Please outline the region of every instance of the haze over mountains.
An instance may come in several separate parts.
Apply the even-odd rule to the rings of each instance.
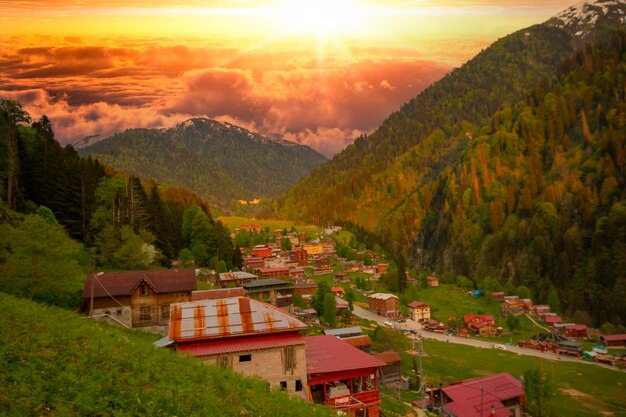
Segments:
[[[223,205],[234,199],[251,199],[257,197],[274,197],[284,192],[316,166],[326,161],[325,157],[307,146],[301,145],[278,138],[270,138],[228,123],[222,123],[206,118],[192,118],[171,128],[165,129],[131,129],[102,140],[75,145],[80,155],[89,155],[118,170],[144,178],[150,178],[176,186],[181,186],[193,191],[217,205]]]

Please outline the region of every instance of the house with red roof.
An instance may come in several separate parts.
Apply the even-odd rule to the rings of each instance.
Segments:
[[[442,416],[451,417],[505,417],[521,415],[524,403],[524,392],[522,383],[506,372],[494,375],[466,380],[441,389],[440,398],[442,405]]]
[[[305,337],[307,365],[307,392],[309,399],[318,404],[327,405],[337,412],[342,412],[350,416],[357,416],[380,417],[380,400],[378,386],[377,369],[386,366],[386,363],[354,347],[342,340],[330,335]]]
[[[308,327],[303,322],[280,309],[264,302],[240,296],[236,297],[172,304],[170,316],[169,340],[173,342],[178,352],[196,357],[207,364],[223,367],[230,367],[235,371],[247,376],[258,376],[268,381],[271,387],[279,387],[306,399],[307,363],[304,338],[298,332]]]
[[[252,256],[255,257],[260,258],[264,258],[272,256],[272,249],[267,245],[256,245],[252,250]]]
[[[464,316],[464,322],[468,330],[474,333],[484,337],[489,337],[496,336],[498,332],[498,328],[495,323],[494,317],[492,315],[478,314],[468,314]]]
[[[342,297],[343,297],[344,293],[344,291],[343,287],[338,286],[335,286],[331,287],[331,292],[337,296]]]
[[[560,316],[556,315],[547,315],[543,317],[543,320],[546,325],[551,327],[555,325],[555,324],[559,324],[563,322],[562,318]]]
[[[564,327],[564,333],[566,337],[575,338],[588,338],[588,329],[586,325],[582,324],[565,324]]]
[[[378,368],[377,373],[378,380],[380,385],[396,387],[400,386],[402,382],[401,369],[401,357],[395,350],[389,350],[372,356],[386,363],[385,367]]]
[[[626,348],[626,334],[613,334],[611,335],[602,335],[600,338],[602,345],[612,348]]]
[[[163,326],[169,324],[170,304],[190,300],[192,291],[197,289],[195,268],[182,269],[110,272],[89,274],[85,283],[82,294],[83,306],[83,311],[88,312],[91,317],[130,327]]]
[[[431,312],[430,305],[426,303],[417,301],[414,301],[408,304],[409,310],[409,316],[412,320],[421,322],[422,321],[431,319]]]

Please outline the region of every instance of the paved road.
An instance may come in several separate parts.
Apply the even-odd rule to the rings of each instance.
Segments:
[[[415,331],[424,338],[445,342],[454,343],[480,348],[484,348],[493,349],[494,343],[487,341],[470,338],[451,336],[444,334],[427,331],[422,328],[421,324],[412,320],[407,319],[405,323],[393,323],[394,328],[401,330],[411,330]],[[543,352],[536,350],[523,348],[515,346],[506,346],[507,351],[521,355],[531,356],[554,360],[570,362],[574,362],[598,366],[613,370],[619,371],[618,368],[593,362],[585,361],[571,357],[555,354],[551,352]],[[380,325],[385,325],[385,318],[360,307],[354,306],[353,314],[359,317],[375,322]],[[338,301],[345,302],[343,299],[337,298]]]

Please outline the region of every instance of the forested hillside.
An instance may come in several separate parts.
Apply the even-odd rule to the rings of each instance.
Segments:
[[[217,205],[225,206],[230,200],[247,199],[258,197],[274,197],[284,192],[315,167],[327,159],[309,147],[279,139],[265,137],[237,126],[204,118],[195,118],[168,129],[132,129],[79,149],[80,155],[92,155],[104,163],[124,172],[144,178],[151,178],[173,185],[187,188]]]
[[[497,279],[500,286],[527,285],[533,289],[535,302],[546,302],[549,293],[556,292],[563,309],[570,313],[590,314],[596,322],[626,323],[623,300],[626,293],[624,157],[625,137],[624,34],[598,30],[593,35],[596,46],[588,46],[572,58],[573,34],[552,24],[535,26],[498,41],[465,66],[456,70],[395,113],[371,137],[363,138],[294,187],[281,201],[279,212],[286,216],[319,223],[340,222],[373,237],[388,249],[404,255],[417,270],[469,276],[480,286],[488,277]]]
[[[86,320],[71,312],[18,299],[0,293],[0,385],[0,414],[10,416],[235,416],[329,416],[328,411],[278,391],[269,392],[264,381],[246,378],[227,369],[199,364],[197,359],[152,346],[156,336]]]
[[[0,100],[0,170],[2,183],[0,205],[0,290],[67,307],[75,307],[87,272],[93,268],[133,270],[168,266],[181,255],[188,261],[196,261],[195,265],[227,269],[241,263],[240,257],[233,257],[235,251],[227,228],[212,218],[206,201],[184,189],[165,186],[116,173],[90,158],[81,158],[71,146],[61,147],[54,137],[53,127],[45,116],[28,126],[31,117],[14,101]]]

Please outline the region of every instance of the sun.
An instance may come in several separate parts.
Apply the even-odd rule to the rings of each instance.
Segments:
[[[366,7],[354,0],[287,0],[277,4],[273,10],[273,13],[285,31],[292,34],[311,35],[322,38],[337,37],[343,35],[355,35],[364,30],[364,21],[366,13]]]

